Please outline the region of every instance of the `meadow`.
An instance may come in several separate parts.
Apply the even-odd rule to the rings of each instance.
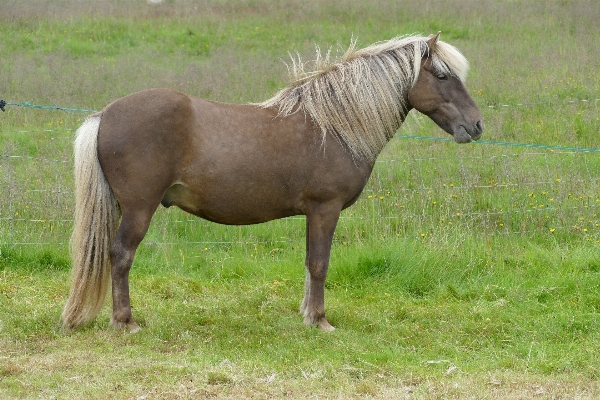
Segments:
[[[600,3],[593,0],[437,1],[168,0],[155,6],[142,1],[0,0],[0,98],[9,102],[0,119],[0,398],[126,398],[147,399],[212,398],[591,399],[600,397],[600,190],[600,52]],[[483,112],[486,127],[481,143],[458,145],[423,115],[414,112],[381,155],[361,200],[343,213],[336,231],[326,292],[328,319],[337,328],[332,334],[305,327],[298,312],[304,285],[304,218],[295,217],[254,226],[226,227],[201,220],[175,209],[159,209],[137,255],[131,274],[133,313],[143,330],[133,335],[108,328],[110,303],[90,326],[68,335],[60,331],[58,320],[69,291],[70,266],[68,245],[73,215],[72,143],[75,131],[88,112],[33,108],[24,103],[96,110],[131,92],[152,87],[168,87],[216,101],[243,103],[263,101],[287,84],[289,53],[313,59],[316,45],[340,55],[355,37],[360,47],[403,34],[440,32],[441,39],[458,47],[472,64],[466,86]]]

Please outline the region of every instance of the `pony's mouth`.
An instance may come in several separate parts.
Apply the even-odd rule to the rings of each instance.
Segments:
[[[471,142],[474,139],[471,135],[463,125],[461,125],[458,130],[454,130],[453,137],[456,143],[462,144]]]
[[[464,125],[460,125],[458,130],[456,130],[453,134],[454,139],[456,143],[468,143],[474,140],[478,140],[481,138],[483,129],[482,124],[478,121],[474,129],[470,130],[465,127]]]

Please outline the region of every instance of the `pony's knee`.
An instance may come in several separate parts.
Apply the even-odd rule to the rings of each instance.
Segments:
[[[311,282],[321,281],[324,283],[327,275],[328,269],[328,262],[324,261],[313,262],[309,263],[308,270]]]

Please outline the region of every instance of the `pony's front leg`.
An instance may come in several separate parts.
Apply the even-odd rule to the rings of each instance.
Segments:
[[[129,272],[131,268],[137,247],[145,235],[149,225],[152,213],[144,213],[139,211],[133,215],[123,212],[123,218],[115,239],[111,247],[112,283],[113,310],[110,325],[116,329],[120,329],[127,328],[132,334],[137,332],[141,329],[133,319],[129,291]]]
[[[333,236],[339,217],[340,211],[340,207],[329,207],[321,206],[312,212],[307,214],[307,242],[306,261],[305,263],[307,272],[305,294],[300,311],[304,316],[304,323],[309,326],[316,326],[325,331],[331,331],[335,328],[330,325],[325,316],[324,293],[324,289],[329,263],[330,254]]]

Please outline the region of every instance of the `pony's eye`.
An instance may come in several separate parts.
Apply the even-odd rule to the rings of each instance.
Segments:
[[[448,78],[446,74],[443,74],[441,73],[436,75],[437,79],[442,80],[447,80]]]

